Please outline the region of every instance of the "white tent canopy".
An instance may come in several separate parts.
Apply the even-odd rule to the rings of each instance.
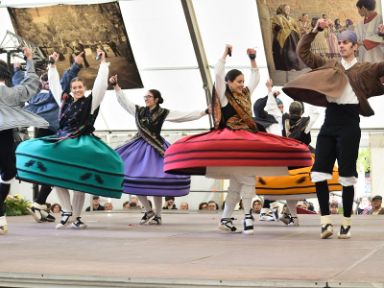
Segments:
[[[140,105],[145,104],[142,97],[147,89],[155,88],[161,91],[165,99],[163,106],[170,109],[183,110],[204,110],[207,105],[203,84],[188,28],[180,1],[174,0],[130,0],[132,1],[119,1],[127,31],[138,68],[145,88],[126,90],[125,93],[136,103]],[[253,96],[253,100],[266,95],[265,83],[268,77],[268,72],[261,33],[256,4],[256,0],[192,0],[202,38],[205,51],[211,71],[217,60],[222,54],[225,43],[233,44],[233,56],[227,62],[228,67],[235,67],[243,70],[247,80],[249,61],[245,54],[246,48],[253,47],[257,49],[257,60],[261,73],[261,81]],[[96,123],[96,128],[100,130],[117,130],[136,129],[133,117],[129,116],[117,103],[114,93],[110,90],[101,106],[101,114]],[[34,7],[44,5],[53,5],[51,1],[41,1],[26,0],[17,2],[8,0],[1,2],[0,15],[1,22],[0,31],[0,41],[4,36],[7,30],[14,32],[6,7]],[[360,125],[364,128],[384,128],[384,97],[370,98],[370,102],[375,109],[376,115],[368,118],[362,116]],[[164,129],[188,129],[193,128],[206,129],[210,126],[206,117],[197,121],[176,124],[165,122]],[[79,4],[102,3],[107,1],[60,1],[60,4]],[[286,110],[292,100],[283,94],[282,99],[285,104]],[[323,120],[321,116],[314,128],[319,128]]]

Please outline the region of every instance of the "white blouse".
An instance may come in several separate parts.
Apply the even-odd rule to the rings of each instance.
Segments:
[[[169,110],[169,112],[165,120],[166,121],[174,122],[178,122],[178,123],[196,120],[206,115],[205,110],[201,111],[194,111],[186,112],[173,110]],[[133,116],[135,116],[136,109],[136,105],[132,102],[125,96],[124,92],[120,89],[121,90],[115,90],[118,102],[127,112]]]
[[[228,104],[228,100],[226,96],[225,95],[226,88],[225,75],[225,60],[221,58],[220,58],[216,64],[215,67],[215,88],[218,95],[222,107],[224,107]],[[251,74],[249,82],[247,86],[250,91],[251,96],[257,86],[260,80],[260,76],[259,69],[257,68],[251,68]]]

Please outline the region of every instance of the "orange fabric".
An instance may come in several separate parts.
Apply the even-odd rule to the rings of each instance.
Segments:
[[[305,195],[312,194],[316,194],[316,189],[315,184],[311,180],[310,171],[311,173],[312,166],[298,169],[289,170],[289,176],[278,176],[260,177],[256,177],[256,194],[260,196],[267,195],[301,195],[306,199]],[[338,182],[338,168],[335,166],[333,170],[332,179],[328,181],[329,192],[336,191],[342,191],[342,186]]]

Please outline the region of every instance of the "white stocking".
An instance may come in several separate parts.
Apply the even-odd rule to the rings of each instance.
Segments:
[[[154,196],[154,201],[155,213],[158,217],[159,216],[161,215],[162,207],[162,197],[160,196]]]
[[[228,189],[228,193],[225,201],[224,212],[223,210],[222,218],[231,218],[233,212],[235,208],[235,207],[240,200],[240,190],[241,186],[235,178],[231,178],[230,180],[230,184]]]
[[[244,211],[245,214],[249,214],[252,204],[252,200],[255,195],[255,188],[256,187],[244,184],[241,187],[240,195],[241,195]]]
[[[73,198],[72,203],[73,211],[73,215],[76,219],[76,217],[80,217],[84,205],[85,197],[85,193],[76,191],[73,191]]]
[[[298,200],[287,200],[286,203],[287,201],[287,206],[290,213],[292,217],[297,217],[296,209],[297,201]]]
[[[147,196],[138,195],[138,198],[139,200],[142,204],[144,206],[145,212],[148,212],[152,210],[152,209],[149,203]]]
[[[70,195],[68,189],[59,187],[55,187],[60,203],[62,207],[63,212],[72,212],[72,209],[70,199]]]

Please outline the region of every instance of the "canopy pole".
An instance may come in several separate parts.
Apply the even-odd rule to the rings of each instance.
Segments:
[[[213,84],[211,77],[209,66],[206,55],[198,24],[195,13],[193,5],[192,0],[181,0],[181,2],[184,12],[185,17],[188,27],[190,35],[193,45],[199,68],[203,83],[203,88],[205,92],[207,105],[211,105],[212,94],[211,92]],[[213,118],[209,117],[209,122],[211,129],[213,126],[212,119]]]

